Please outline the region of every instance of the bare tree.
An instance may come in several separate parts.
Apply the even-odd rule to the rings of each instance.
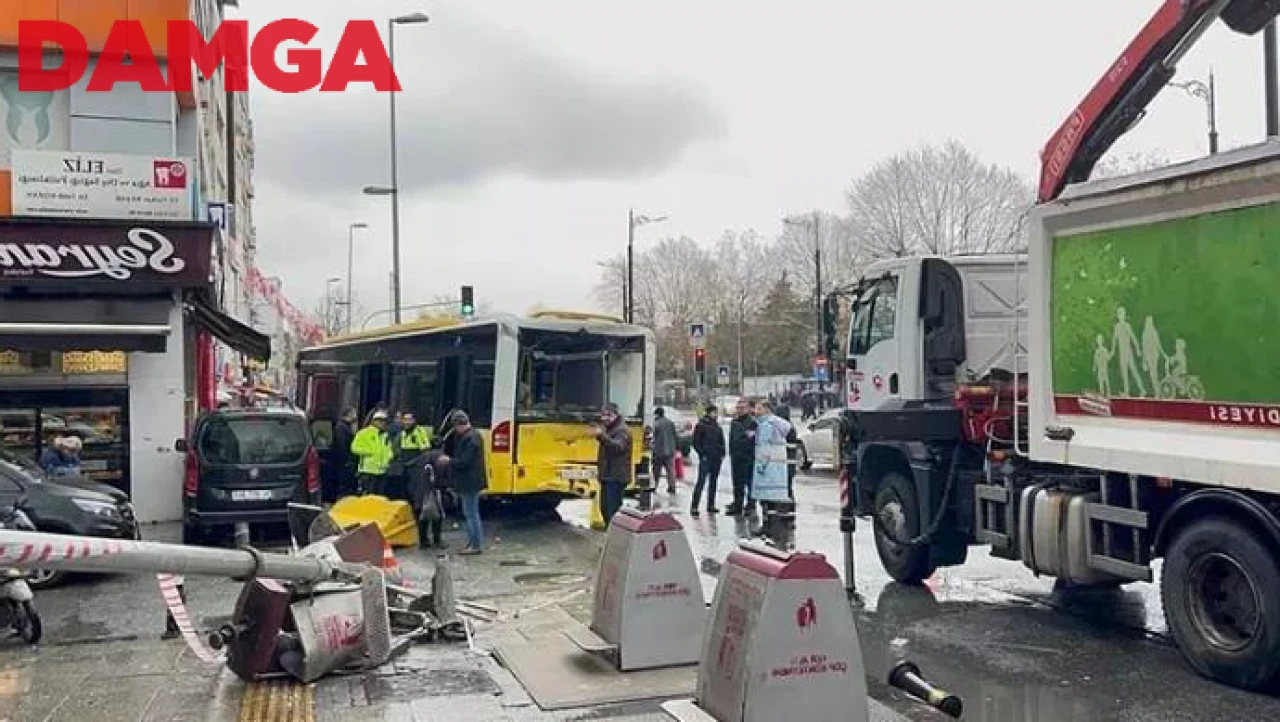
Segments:
[[[334,336],[345,332],[347,327],[346,306],[341,292],[337,289],[330,286],[325,295],[318,303],[314,311],[314,317],[319,320],[320,325],[326,336]]]
[[[1118,155],[1107,154],[1095,167],[1091,175],[1091,179],[1100,179],[1118,177],[1166,166],[1170,164],[1168,156],[1163,150],[1155,149],[1144,149]]]
[[[883,160],[855,182],[847,195],[851,224],[858,230],[871,257],[889,257],[922,254],[950,255],[1009,251],[1023,246],[1027,213],[1035,197],[1031,184],[1011,170],[983,163],[960,143],[952,141],[941,147],[927,146]]]
[[[867,251],[854,219],[822,211],[818,216],[823,286],[825,291],[838,284],[844,284],[856,279],[867,261]],[[813,214],[796,218],[794,223],[784,223],[782,233],[773,246],[772,252],[782,261],[781,269],[787,272],[794,291],[812,299],[817,272],[814,254]]]

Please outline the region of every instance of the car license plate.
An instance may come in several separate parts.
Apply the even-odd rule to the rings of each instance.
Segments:
[[[568,481],[587,481],[594,480],[596,476],[596,470],[591,468],[565,468],[560,471],[561,478]]]
[[[269,490],[232,490],[231,495],[232,501],[270,501],[273,497],[273,493]]]

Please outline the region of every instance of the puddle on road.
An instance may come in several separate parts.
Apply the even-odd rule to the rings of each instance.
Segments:
[[[588,581],[588,578],[582,575],[562,572],[529,572],[516,575],[512,578],[517,584],[528,585],[563,585],[580,584]]]

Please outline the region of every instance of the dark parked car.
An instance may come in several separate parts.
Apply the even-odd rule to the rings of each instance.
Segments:
[[[49,477],[30,459],[0,449],[0,509],[18,504],[39,530],[43,532],[107,538],[138,539],[138,529],[133,508],[126,494],[117,488],[82,477],[65,476]],[[33,573],[28,581],[35,588],[47,588],[62,582],[66,573],[46,570]]]
[[[305,415],[294,409],[271,408],[256,410],[220,410],[204,414],[197,419],[189,439],[178,441],[177,449],[186,454],[183,543],[200,544],[211,528],[245,524],[287,523],[287,505],[291,502],[319,505],[320,501],[320,461]]]

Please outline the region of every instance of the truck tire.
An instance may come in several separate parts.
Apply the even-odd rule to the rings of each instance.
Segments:
[[[1275,554],[1248,529],[1230,519],[1215,517],[1194,522],[1177,534],[1165,556],[1161,584],[1162,601],[1167,622],[1182,655],[1201,675],[1238,688],[1255,689],[1266,685],[1280,672],[1280,569]]]
[[[876,548],[883,567],[890,577],[899,583],[917,585],[932,575],[936,568],[928,545],[904,546],[894,539],[911,539],[920,535],[923,526],[915,485],[910,479],[896,472],[889,472],[881,480],[875,498],[873,522]],[[894,529],[886,528],[886,519],[893,520]]]

